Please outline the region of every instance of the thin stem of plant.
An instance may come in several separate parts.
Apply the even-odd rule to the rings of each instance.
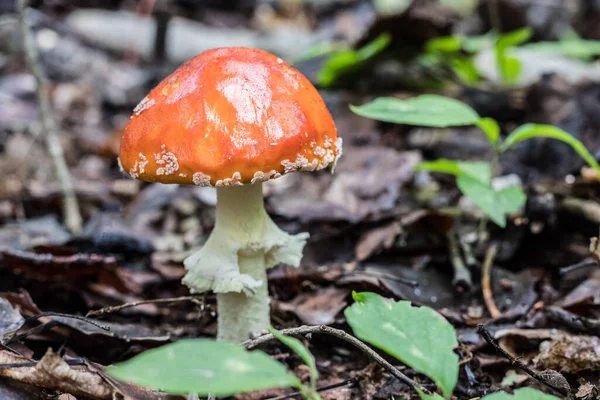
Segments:
[[[63,197],[63,210],[66,226],[74,233],[78,233],[81,231],[82,219],[72,180],[64,157],[64,151],[57,132],[56,124],[52,116],[50,103],[48,95],[48,86],[43,74],[42,68],[40,64],[38,51],[29,24],[27,17],[28,5],[28,0],[18,0],[19,19],[23,41],[24,50],[27,62],[36,82],[36,93],[39,104],[40,112],[40,120],[48,152],[52,160]]]
[[[126,303],[120,305],[108,307],[96,310],[92,310],[87,313],[85,317],[98,317],[123,310],[123,309],[135,307],[140,305],[149,304],[175,303],[188,301],[193,302],[203,307],[203,303],[202,301],[203,295],[198,296],[186,296],[171,298],[154,299],[138,301],[134,302]]]
[[[497,250],[497,245],[493,244],[488,248],[483,265],[481,284],[483,297],[487,308],[493,318],[498,318],[502,314],[496,305],[493,298],[493,294],[491,282],[491,272],[493,263],[496,256]]]
[[[350,344],[363,352],[372,360],[377,363],[390,373],[391,375],[410,386],[418,388],[430,396],[432,392],[420,384],[411,379],[400,371],[368,346],[359,340],[342,330],[337,329],[324,325],[319,325],[315,326],[302,326],[295,328],[283,329],[278,332],[290,336],[300,336],[310,334],[325,334],[333,336]],[[271,341],[276,340],[272,334],[267,334],[254,339],[241,342],[249,350]]]

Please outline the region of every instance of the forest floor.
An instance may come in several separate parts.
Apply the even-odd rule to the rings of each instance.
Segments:
[[[504,135],[525,122],[553,124],[579,138],[597,159],[600,154],[600,75],[593,57],[584,60],[561,54],[539,56],[522,49],[520,79],[509,85],[501,80],[488,50],[464,54],[478,68],[477,84],[465,85],[442,60],[423,57],[428,40],[451,35],[480,36],[494,28],[509,31],[529,25],[533,41],[557,41],[572,26],[581,38],[600,40],[600,13],[578,3],[574,11],[557,2],[482,1],[477,8],[452,8],[435,0],[399,2],[387,12],[364,0],[297,2],[281,0],[257,1],[156,2],[152,17],[138,18],[152,2],[143,0],[138,8],[121,1],[54,0],[30,10],[29,16],[48,84],[52,110],[83,218],[82,232],[74,235],[64,223],[62,193],[44,139],[34,81],[23,54],[16,7],[0,0],[0,251],[0,398],[9,400],[41,398],[159,398],[154,394],[115,381],[103,373],[104,367],[181,338],[214,337],[216,330],[215,295],[191,296],[181,281],[184,274],[183,259],[201,247],[214,226],[215,191],[211,188],[156,184],[131,180],[118,167],[119,139],[134,107],[154,85],[188,58],[211,47],[240,45],[265,48],[285,58],[318,85],[344,141],[344,153],[333,175],[326,171],[292,174],[265,184],[265,206],[277,224],[289,233],[310,232],[300,269],[278,266],[269,271],[273,326],[280,329],[309,325],[329,325],[349,331],[343,311],[352,301],[351,291],[369,291],[435,308],[455,327],[459,340],[460,374],[454,396],[460,400],[473,399],[498,390],[528,386],[549,391],[499,352],[476,331],[482,323],[509,355],[566,386],[575,399],[600,399],[600,252],[590,244],[600,225],[600,184],[574,151],[563,143],[545,139],[528,142],[501,156],[497,175],[518,180],[529,198],[525,207],[509,216],[505,229],[490,221],[458,190],[452,177],[413,171],[419,161],[440,158],[468,161],[492,159],[490,144],[476,127],[422,128],[378,122],[355,115],[348,105],[362,104],[380,95],[406,98],[429,92],[461,99],[483,116],[496,118]],[[324,399],[417,399],[414,392],[360,352],[333,336],[315,335],[307,341],[321,373],[318,386],[341,385],[321,393]],[[364,46],[384,32],[390,34],[390,44],[374,56],[341,69],[330,67],[331,85],[322,77],[328,55],[298,61],[318,44],[334,40],[350,49]],[[307,367],[281,343],[261,347],[306,380]],[[266,399],[291,393],[287,388],[237,396],[241,399]],[[413,379],[429,384],[428,379],[406,366],[401,370]],[[167,36],[149,34],[154,23],[164,27]],[[467,266],[462,280],[454,279],[457,263]],[[497,249],[485,270],[482,265],[491,247]],[[116,23],[132,35],[111,32]],[[416,281],[419,287],[407,286],[402,280]]]

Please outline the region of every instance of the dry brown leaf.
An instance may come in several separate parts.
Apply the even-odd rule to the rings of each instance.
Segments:
[[[45,355],[32,367],[8,368],[0,369],[0,377],[5,377],[24,384],[65,393],[80,398],[99,400],[112,400],[116,399],[131,400],[146,399],[150,400],[169,399],[170,397],[144,389],[140,387],[115,381],[91,363],[85,366],[69,366],[67,362],[49,348]],[[5,350],[0,350],[0,364],[11,364],[30,363],[34,361]]]
[[[330,324],[335,321],[335,317],[347,304],[345,299],[350,291],[332,287],[328,287],[313,293],[302,294],[296,297],[292,302],[286,303],[280,302],[279,306],[282,310],[291,312],[297,315],[304,323],[312,325]]]
[[[540,353],[534,360],[537,368],[542,369],[553,369],[561,372],[576,373],[583,370],[599,371],[600,369],[600,338],[594,336],[576,335],[571,335],[560,339],[555,339],[543,342],[540,346]]]
[[[35,367],[10,368],[0,369],[0,376],[11,378],[20,382],[47,389],[54,390],[92,399],[108,400],[113,399],[114,390],[98,375],[81,368],[76,369],[71,367],[59,356],[50,349],[49,349]],[[0,350],[0,364],[8,364],[27,363],[32,361],[9,352],[5,350]]]

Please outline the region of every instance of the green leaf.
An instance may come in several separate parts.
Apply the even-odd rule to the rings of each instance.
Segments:
[[[501,151],[505,151],[515,144],[525,140],[537,137],[544,137],[559,140],[568,144],[577,152],[582,159],[596,171],[600,178],[600,167],[595,159],[590,153],[582,142],[575,138],[565,131],[559,128],[550,125],[528,124],[524,124],[511,133],[505,140],[501,148]]]
[[[523,43],[528,40],[531,35],[531,28],[523,28],[512,32],[501,35],[496,41],[495,48],[496,61],[501,74],[505,82],[511,84],[516,82],[521,72],[521,66],[519,60],[507,53],[509,48]]]
[[[361,106],[350,106],[351,110],[355,113],[361,116],[386,122],[419,126],[440,127],[458,126],[475,124],[480,118],[476,112],[469,106],[457,100],[441,96],[433,95],[422,95],[405,100],[389,97],[381,97]]]
[[[443,397],[436,393],[434,393],[431,395],[425,394],[422,390],[417,387],[415,387],[415,389],[421,398],[423,400],[443,400]]]
[[[477,122],[477,126],[483,131],[494,148],[496,148],[500,134],[500,127],[495,119],[485,117],[487,118],[482,118]]]
[[[357,337],[379,348],[398,359],[412,368],[430,377],[440,388],[447,399],[451,395],[456,384],[458,376],[458,357],[452,350],[458,345],[454,328],[439,314],[429,307],[413,307],[409,301],[397,301],[388,300],[376,294],[367,292],[359,293],[353,292],[355,303],[344,311],[349,324]]]
[[[433,161],[427,161],[419,163],[415,168],[416,171],[425,170],[435,172],[451,174],[456,176],[467,175],[485,185],[489,185],[491,181],[492,171],[489,163],[485,162],[463,162],[445,159],[440,159]]]
[[[462,50],[463,42],[463,37],[459,36],[443,36],[431,39],[425,44],[425,48],[427,52],[434,53],[454,53],[458,52]]]
[[[297,355],[301,357],[305,364],[309,367],[311,384],[312,396],[315,399],[321,399],[316,390],[317,381],[319,374],[316,365],[314,357],[307,348],[303,345],[301,341],[295,338],[284,335],[273,328],[269,326],[269,331],[280,341],[294,351]]]
[[[342,75],[355,68],[359,67],[361,64],[385,49],[391,40],[391,36],[387,33],[383,33],[375,39],[367,44],[359,50],[353,50],[349,49],[336,51],[324,62],[317,75],[317,80],[318,84],[325,87],[330,86]]]
[[[288,372],[285,367],[261,351],[247,351],[240,344],[206,339],[183,340],[147,351],[125,362],[107,369],[108,375],[123,381],[135,383],[154,390],[161,390],[170,394],[179,394],[196,393],[200,395],[229,396],[240,393],[279,387],[302,387],[298,378]]]
[[[489,185],[484,184],[468,175],[462,175],[457,178],[457,185],[463,194],[468,197],[494,222],[501,227],[506,227],[506,215],[515,212],[526,203],[526,195],[519,187],[511,187],[496,191]]]
[[[388,46],[391,41],[391,35],[388,33],[383,33],[357,51],[357,56],[360,61],[365,61],[374,56],[382,51]]]
[[[532,31],[529,27],[525,27],[514,31],[503,34],[497,39],[496,46],[506,49],[506,48],[519,45],[524,43],[531,37]]]
[[[551,395],[546,394],[537,390],[530,388],[522,388],[514,391],[514,395],[509,394],[505,392],[497,392],[483,397],[482,400],[559,400],[559,398]]]
[[[450,61],[450,66],[453,71],[465,84],[470,85],[475,84],[481,80],[481,77],[478,71],[472,58],[467,56],[454,56]]]

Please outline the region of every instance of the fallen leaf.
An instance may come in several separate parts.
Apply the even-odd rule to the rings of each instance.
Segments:
[[[22,327],[25,322],[25,320],[18,311],[14,309],[10,302],[6,299],[0,296],[0,341],[12,335]]]
[[[358,148],[351,148],[341,159],[334,176],[319,174],[309,177],[298,174],[286,177],[286,184],[292,186],[282,190],[274,190],[268,200],[269,206],[278,214],[291,218],[297,218],[304,222],[316,220],[357,222],[369,217],[375,220],[383,213],[394,208],[399,197],[401,187],[412,178],[414,166],[421,160],[418,152],[409,152],[399,153],[393,149],[371,146]]]
[[[555,339],[543,342],[540,346],[540,354],[533,360],[537,368],[542,369],[550,369],[562,372],[575,373],[583,370],[600,371],[600,338],[595,336],[575,335],[569,335],[560,339]]]
[[[336,315],[346,307],[347,303],[345,299],[350,291],[340,289],[333,287],[322,288],[312,293],[305,293],[298,296],[290,303],[279,302],[279,306],[282,310],[291,312],[298,316],[304,324],[315,325],[325,325],[333,323]]]

